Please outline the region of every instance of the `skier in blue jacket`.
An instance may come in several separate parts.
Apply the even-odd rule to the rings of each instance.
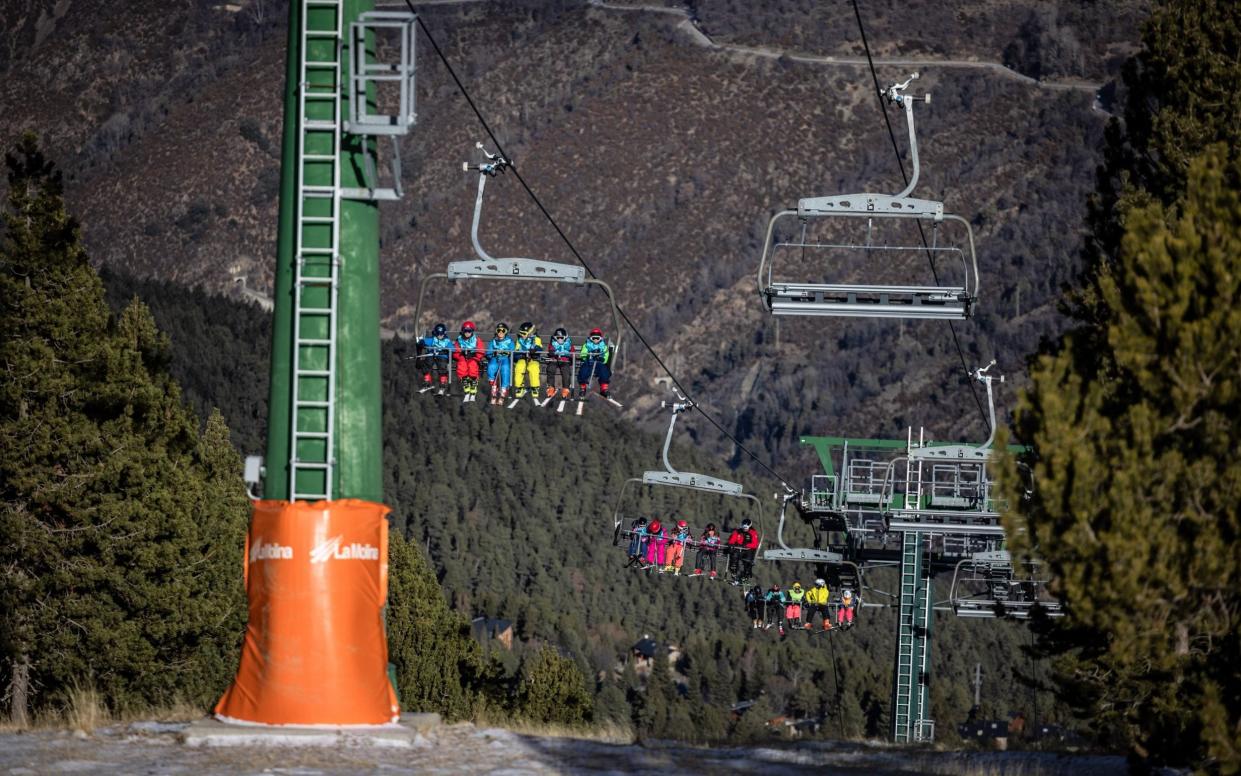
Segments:
[[[508,335],[507,323],[497,323],[494,338],[487,344],[486,353],[488,360],[487,376],[490,384],[492,404],[502,404],[507,397],[512,377],[513,356],[516,346],[514,339]]]
[[[581,347],[579,355],[580,361],[578,379],[580,391],[579,398],[585,400],[593,376],[598,382],[601,395],[606,398],[609,394],[610,372],[610,349],[599,327],[591,330],[587,340]]]
[[[571,339],[564,328],[557,328],[552,335],[547,353],[548,362],[546,395],[549,399],[554,396],[559,389],[561,399],[568,399],[572,391],[572,363],[574,359],[574,347]]]
[[[420,352],[418,356],[421,363],[422,379],[426,390],[438,384],[437,395],[445,395],[448,386],[449,368],[453,347],[453,341],[447,337],[447,329],[444,323],[436,323],[430,336],[421,338],[418,343]]]

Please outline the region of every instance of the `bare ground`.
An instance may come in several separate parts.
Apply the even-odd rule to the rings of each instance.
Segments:
[[[748,773],[760,769],[767,776],[819,773],[869,773],[1013,774],[1019,776],[1084,772],[1095,774],[1124,773],[1123,758],[1012,752],[1008,753],[905,751],[881,745],[825,742],[740,748],[702,748],[664,742],[624,745],[572,738],[525,735],[498,728],[479,728],[469,724],[445,726],[417,739],[412,749],[370,746],[309,747],[269,746],[188,747],[179,741],[183,723],[142,722],[96,730],[94,734],[48,731],[0,734],[0,773],[15,776],[60,773],[195,774],[257,774],[484,773],[488,774],[715,773]]]

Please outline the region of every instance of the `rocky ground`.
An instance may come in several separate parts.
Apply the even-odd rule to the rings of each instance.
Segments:
[[[760,769],[766,776],[819,773],[868,773],[1013,774],[1025,776],[1083,772],[1100,775],[1125,773],[1123,758],[1014,752],[1005,753],[908,751],[881,745],[824,742],[740,748],[704,748],[664,742],[625,745],[578,739],[525,735],[498,728],[479,728],[469,724],[445,726],[416,738],[412,747],[353,745],[327,747],[251,745],[243,746],[187,746],[181,742],[184,723],[142,722],[100,729],[91,734],[50,731],[0,734],[0,773],[15,776],[60,773],[194,774],[357,774],[386,773],[575,774],[642,773],[662,774],[749,773]]]

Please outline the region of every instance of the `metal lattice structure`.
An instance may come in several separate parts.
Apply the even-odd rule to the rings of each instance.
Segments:
[[[962,617],[1025,619],[1063,614],[1059,603],[1049,597],[1038,561],[1012,559],[1000,517],[1006,505],[993,495],[991,476],[994,434],[980,445],[935,442],[911,429],[904,440],[807,437],[801,440],[817,449],[825,474],[813,475],[803,492],[786,498],[777,529],[777,546],[765,551],[763,560],[814,562],[819,574],[869,594],[890,595],[898,608],[893,690],[893,739],[899,742],[930,741],[935,737],[928,692],[933,611],[947,611]],[[898,568],[898,590],[889,594],[867,585],[865,571],[881,567]],[[787,508],[790,504],[811,535],[810,546],[795,546]],[[985,385],[995,429],[993,378],[987,368],[976,370],[974,378]],[[947,601],[935,601],[933,576],[952,573]]]

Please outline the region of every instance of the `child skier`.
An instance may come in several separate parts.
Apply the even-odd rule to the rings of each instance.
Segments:
[[[709,578],[714,580],[717,576],[716,565],[716,557],[721,541],[715,527],[714,523],[709,523],[701,537],[695,559],[695,567],[694,576],[702,576],[704,569],[709,568]]]
[[[851,589],[846,588],[842,592],[841,602],[837,614],[837,625],[846,629],[851,628],[854,623],[854,609],[855,603]]]
[[[508,336],[508,328],[506,323],[501,322],[496,325],[495,336],[487,345],[486,354],[489,359],[487,374],[490,386],[492,404],[502,404],[507,397],[512,375],[512,360],[516,345],[512,337]]]
[[[557,328],[553,333],[548,354],[548,381],[546,395],[549,399],[556,394],[558,381],[561,399],[568,399],[572,391],[572,379],[573,345],[564,328]]]
[[[765,606],[764,599],[764,592],[760,585],[756,584],[746,592],[745,597],[746,610],[751,619],[753,629],[759,629],[763,628],[764,611]]]
[[[662,574],[666,558],[667,532],[658,519],[651,519],[647,529],[648,536],[646,561],[648,567],[654,566]]]
[[[647,534],[647,518],[639,517],[632,522],[630,528],[631,537],[628,549],[629,559],[625,568],[629,568],[636,565],[644,567],[644,559],[646,554]]]
[[[790,628],[801,628],[802,608],[802,602],[806,593],[798,581],[795,581],[792,586],[787,592],[787,598],[788,602],[785,613],[786,619]]]
[[[666,561],[664,570],[679,576],[683,563],[686,545],[691,539],[690,530],[686,520],[679,520],[676,524],[676,529],[669,543]]]
[[[453,349],[453,341],[448,338],[446,325],[438,322],[433,328],[431,335],[420,339],[418,343],[422,352],[419,355],[422,362],[422,379],[425,389],[429,389],[438,384],[437,395],[445,395],[447,391],[449,365]],[[436,379],[433,384],[433,373]]]
[[[603,339],[603,332],[598,328],[593,328],[590,333],[587,341],[582,346],[579,353],[580,363],[578,377],[580,391],[579,399],[585,400],[592,376],[598,381],[600,393],[604,398],[608,397],[610,378],[610,349],[608,345]]]
[[[543,349],[543,344],[532,322],[524,322],[519,325],[516,346],[516,362],[514,366],[513,382],[516,398],[523,398],[527,393],[527,382],[531,396],[537,397],[540,384],[540,360]]]
[[[458,378],[462,385],[465,396],[464,401],[469,402],[475,401],[477,393],[480,374],[480,365],[485,355],[483,343],[475,334],[475,326],[473,322],[467,320],[462,325],[460,333],[454,344],[453,357],[456,364]]]
[[[778,584],[773,584],[765,596],[766,629],[770,629],[774,625],[778,626],[779,635],[784,636],[784,626],[783,617],[785,605],[785,598]]]
[[[815,613],[822,615],[823,631],[831,630],[831,625],[828,604],[830,592],[824,579],[820,578],[815,580],[815,587],[806,592],[805,601],[807,606],[804,626],[806,630],[812,629]]]

